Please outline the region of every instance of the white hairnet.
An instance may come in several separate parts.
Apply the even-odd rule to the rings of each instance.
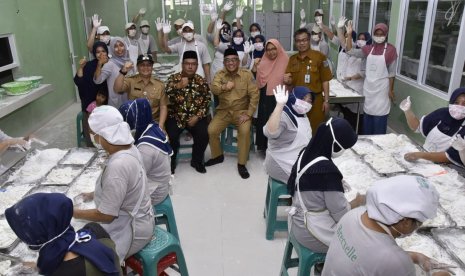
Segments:
[[[97,134],[104,138],[109,143],[113,145],[127,145],[132,144],[134,140],[130,131],[129,125],[124,121],[122,116],[120,112],[115,108],[111,106],[106,105],[95,108],[89,117],[88,121],[90,129]]]
[[[314,13],[315,14],[318,12],[319,13],[323,15],[324,15],[324,13],[322,9],[316,9]]]
[[[140,24],[140,26],[150,26],[148,21],[146,20],[142,20]]]
[[[237,19],[234,19],[232,23],[237,23]],[[240,21],[241,25],[243,25],[243,22],[241,18]]]
[[[136,25],[136,24],[131,22],[129,24],[128,22],[125,26],[125,29],[127,29],[134,25],[135,27]]]
[[[403,175],[377,181],[368,190],[366,196],[366,205],[368,216],[372,219],[388,225],[394,224],[405,218],[412,218],[422,222],[436,217],[438,205],[439,195],[434,186],[422,177]]]
[[[176,19],[178,20],[174,21],[174,25],[177,25],[182,26],[185,22],[186,24],[185,20],[181,19]]]
[[[98,26],[97,33],[98,34],[102,34],[106,31],[110,32],[109,28],[106,26],[100,26],[99,28]]]
[[[321,28],[316,25],[312,28],[312,32],[319,33],[321,33]]]

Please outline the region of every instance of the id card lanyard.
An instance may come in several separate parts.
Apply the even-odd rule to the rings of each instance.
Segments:
[[[311,68],[311,64],[312,62],[310,59],[310,65],[308,66],[307,67],[307,72],[305,76],[305,83],[308,84],[310,83],[310,76],[309,71]]]

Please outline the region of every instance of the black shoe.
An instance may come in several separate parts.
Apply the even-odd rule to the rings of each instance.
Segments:
[[[240,175],[243,179],[246,179],[250,177],[250,174],[249,174],[247,169],[246,169],[245,165],[242,165],[238,164],[238,171]]]
[[[171,164],[171,174],[174,175],[175,173],[176,165],[175,164]]]
[[[201,173],[205,173],[207,172],[204,165],[200,162],[196,162],[193,160],[191,160],[191,167],[195,168],[197,172]]]
[[[206,166],[210,166],[218,164],[223,162],[224,160],[224,155],[221,155],[217,157],[209,160],[203,164]]]

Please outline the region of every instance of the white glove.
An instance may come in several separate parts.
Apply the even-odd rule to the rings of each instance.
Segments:
[[[141,14],[141,15],[146,13],[146,8],[142,8],[139,10],[139,14]]]
[[[221,30],[223,28],[224,24],[223,25],[223,20],[220,18],[221,19],[217,19],[216,22],[216,26],[217,30]]]
[[[161,19],[159,16],[155,22],[156,26],[158,31],[161,31],[163,29],[164,19]]]
[[[98,18],[98,14],[94,14],[92,17],[93,27],[96,28],[100,27],[101,25],[102,19],[99,20]]]
[[[344,17],[341,17],[338,22],[338,28],[342,28],[345,26],[345,22],[348,20]]]
[[[409,96],[401,102],[399,106],[401,110],[405,111],[404,112],[409,110],[411,107],[411,105],[410,96]]]
[[[322,17],[320,16],[315,17],[316,20],[316,24],[320,26],[321,23],[322,25]]]
[[[279,85],[275,88],[277,89],[273,89],[273,93],[274,93],[277,104],[285,105],[287,103],[288,99],[288,91],[286,91],[286,86],[284,85]]]
[[[228,1],[224,6],[223,9],[224,11],[228,11],[232,9],[233,5],[233,2],[232,1]]]
[[[171,23],[170,21],[166,21],[163,25],[163,32],[166,33],[166,34],[171,32]]]
[[[304,21],[306,17],[306,14],[304,9],[303,8],[300,12],[300,16],[302,21]]]
[[[241,18],[243,14],[243,11],[244,7],[239,6],[238,8],[237,6],[236,13],[236,18]]]
[[[451,268],[455,268],[458,266],[443,263],[439,263],[439,262],[424,255],[420,253],[415,252],[411,252],[416,255],[417,263],[423,271],[429,273],[433,270],[444,270],[449,272],[453,275],[456,275],[455,274],[451,269]]]
[[[331,15],[330,19],[330,23],[331,25],[335,25],[335,19],[334,15]]]
[[[213,22],[217,20],[218,18],[218,13],[214,11],[214,12],[211,13],[211,21]]]
[[[350,192],[352,190],[350,185],[349,184],[349,183],[344,180],[342,180],[342,184],[345,192]]]
[[[26,141],[20,138],[14,138],[6,140],[8,143],[10,148],[16,148],[23,152],[28,150],[31,148],[30,143],[27,142],[29,141]]]
[[[244,44],[244,50],[245,54],[249,54],[251,50],[251,46],[249,41],[246,41]]]
[[[460,134],[458,134],[452,138],[452,144],[451,146],[458,151],[463,151],[465,148],[465,141]]]
[[[306,28],[304,27],[308,24],[306,22],[302,22],[300,25],[300,28]]]

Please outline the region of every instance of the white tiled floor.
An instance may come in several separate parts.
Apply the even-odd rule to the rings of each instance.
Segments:
[[[287,232],[276,232],[274,241],[265,240],[265,220],[263,216],[263,210],[266,192],[267,175],[263,167],[264,158],[255,153],[251,154],[247,167],[251,176],[246,180],[241,179],[237,171],[237,155],[225,153],[225,162],[212,167],[207,167],[207,174],[198,174],[190,165],[190,159],[181,159],[176,171],[176,177],[172,196],[178,229],[190,276],[232,276],[245,275],[262,276],[279,275],[285,245],[287,237]],[[54,147],[65,148],[76,147],[75,121],[80,105],[76,103],[62,113],[34,134],[50,144],[47,148]],[[285,212],[284,207],[279,213],[280,217],[285,219]],[[204,160],[210,159],[211,155],[208,148]],[[169,275],[180,275],[170,270]],[[294,269],[291,274],[296,274]]]

